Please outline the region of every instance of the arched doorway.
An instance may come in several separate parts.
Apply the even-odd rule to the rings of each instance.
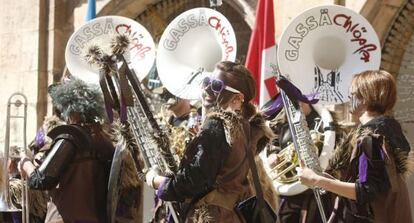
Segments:
[[[119,15],[128,17],[134,19],[146,27],[153,36],[155,41],[158,42],[166,26],[177,16],[183,12],[190,9],[200,7],[209,7],[211,1],[207,0],[191,1],[193,0],[176,0],[150,1],[137,3],[141,1],[124,0],[122,1],[111,1],[99,12],[98,16],[111,15]],[[238,48],[237,51],[237,59],[244,63],[244,61],[247,51],[252,26],[254,19],[254,12],[256,5],[256,1],[234,0],[230,0],[222,2],[224,4],[216,9],[227,17],[235,30]]]

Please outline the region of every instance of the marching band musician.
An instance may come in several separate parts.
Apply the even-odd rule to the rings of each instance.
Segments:
[[[400,125],[390,114],[396,102],[396,82],[393,76],[387,72],[382,70],[376,71],[367,71],[354,75],[352,81],[350,89],[350,111],[352,115],[358,118],[361,124],[349,137],[344,144],[336,149],[335,154],[331,160],[329,170],[337,179],[333,179],[318,175],[306,167],[298,168],[298,175],[302,183],[311,187],[319,187],[338,195],[330,220],[338,222],[412,222],[410,205],[407,187],[404,180],[404,175],[413,170],[408,165],[411,161],[409,154],[410,146],[403,133]]]
[[[181,98],[175,96],[170,92],[166,89],[164,87],[161,97],[167,102],[164,104],[166,109],[170,112],[170,114],[167,121],[169,125],[174,126],[179,126],[186,125],[188,121],[189,115],[193,108],[189,100]]]
[[[51,197],[47,209],[46,222],[106,222],[107,215],[106,208],[107,185],[109,170],[114,150],[114,147],[98,121],[103,118],[103,101],[99,90],[87,85],[82,80],[72,79],[57,85],[52,85],[49,89],[53,104],[60,110],[68,125],[62,125],[53,129],[49,134],[53,141],[47,156],[40,167],[35,167],[28,157],[23,157],[19,164],[21,173],[28,176],[28,184],[31,189],[48,190]]]
[[[163,87],[160,95],[162,99],[166,102],[161,109],[161,114],[162,118],[165,123],[169,138],[170,142],[171,151],[176,154],[179,159],[182,159],[184,152],[185,148],[190,141],[194,136],[198,128],[197,114],[196,108],[192,106],[189,100],[181,98],[175,96],[169,91]],[[166,222],[168,215],[168,208],[164,204],[164,202],[155,195],[155,201],[154,216],[151,222]]]
[[[218,63],[212,77],[206,77],[203,81],[202,105],[207,111],[203,116],[205,117],[200,131],[187,147],[178,171],[175,175],[168,177],[160,176],[154,168],[146,174],[146,181],[149,186],[158,189],[157,194],[162,200],[183,202],[187,200],[188,208],[186,213],[182,214],[185,222],[242,222],[233,209],[236,202],[246,198],[248,191],[247,173],[249,169],[249,165],[246,159],[246,151],[245,146],[248,139],[255,143],[266,134],[262,129],[252,127],[248,121],[256,112],[255,107],[249,102],[255,96],[255,83],[249,71],[241,64],[225,61]],[[244,134],[252,129],[250,139]]]
[[[40,165],[44,152],[48,150],[51,143],[51,139],[45,135],[52,129],[55,127],[63,124],[62,120],[55,116],[46,117],[43,124],[37,132],[34,140],[29,144],[29,148],[34,158],[34,164],[36,167]],[[48,195],[44,191],[34,190],[28,190],[28,197],[29,195],[28,203],[23,205],[29,205],[29,221],[35,223],[45,222],[44,221],[46,215]],[[17,158],[9,160],[8,171],[12,177],[9,179],[9,191],[13,205],[20,209],[22,205],[23,182],[22,182],[18,168],[19,157]],[[3,213],[3,222],[12,222],[16,223],[21,222],[22,216],[21,217],[22,212],[16,212],[12,213],[12,216],[6,216],[11,212]],[[13,155],[10,157],[18,157],[21,152],[21,148],[14,146],[12,146],[10,150]],[[9,218],[13,216],[13,220]]]
[[[165,88],[161,96],[166,102],[164,107],[167,111],[166,118],[166,123],[168,131],[172,149],[179,157],[181,159],[185,149],[186,145],[197,132],[200,118],[197,111],[197,108],[192,105],[189,100],[181,98],[175,96],[166,89]]]
[[[314,195],[311,190],[307,190],[299,194],[289,196],[279,195],[279,203],[278,218],[280,223],[309,222],[309,223],[316,222],[321,222],[321,218],[318,209]],[[265,113],[270,122],[270,127],[278,137],[275,139],[267,146],[266,151],[268,162],[271,168],[274,168],[280,161],[277,154],[283,149],[293,142],[286,115],[283,109],[281,109],[282,104],[277,104],[277,96],[266,104],[264,113]],[[306,118],[309,129],[314,129],[322,126],[319,114],[313,108],[310,104],[299,102],[299,104]],[[317,142],[316,140],[315,144],[320,152],[323,142]]]

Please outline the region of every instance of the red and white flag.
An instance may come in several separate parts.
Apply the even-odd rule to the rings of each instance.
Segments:
[[[256,89],[257,93],[253,101],[261,107],[274,96],[277,94],[276,81],[274,72],[276,68],[277,64],[276,51],[275,30],[274,17],[273,0],[258,0],[256,12],[256,21],[251,36],[246,61],[246,66],[252,74],[256,81]]]

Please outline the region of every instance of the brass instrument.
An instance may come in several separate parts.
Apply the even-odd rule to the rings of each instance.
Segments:
[[[3,161],[2,178],[0,194],[0,212],[11,212],[22,211],[22,223],[29,223],[29,216],[28,193],[28,188],[26,179],[22,179],[22,185],[21,204],[21,208],[17,208],[13,203],[11,198],[10,187],[10,178],[8,170],[8,163],[9,159],[18,159],[20,158],[18,154],[10,155],[10,133],[11,125],[10,123],[11,119],[23,119],[23,150],[27,153],[26,133],[27,121],[27,98],[24,94],[20,93],[14,93],[9,97],[7,107],[6,125],[5,144],[4,152],[3,157]],[[21,106],[23,106],[23,115],[19,114]],[[16,112],[16,114],[11,114],[12,107]]]
[[[164,104],[161,108],[161,110],[159,113],[160,119],[163,126],[169,137],[170,143],[170,149],[174,156],[178,161],[182,159],[184,155],[185,149],[189,142],[195,137],[197,129],[200,124],[197,118],[197,111],[193,108],[190,112],[188,119],[184,121],[177,126],[172,125],[169,121],[169,118],[174,114],[170,111],[168,111],[168,105]]]
[[[282,184],[289,184],[298,181],[298,177],[295,168],[299,166],[299,160],[297,152],[295,150],[293,143],[289,143],[286,147],[276,154],[276,162],[277,164],[273,167],[271,167],[268,173],[270,178],[274,181],[276,181]],[[323,133],[319,131],[319,129],[322,123],[321,119],[317,119],[315,124],[316,124],[314,129],[310,131],[311,137],[314,144],[315,144],[314,151],[316,154],[320,154],[320,150],[324,142],[324,137]]]

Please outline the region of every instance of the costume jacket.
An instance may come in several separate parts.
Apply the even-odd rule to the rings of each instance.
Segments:
[[[106,222],[107,217],[106,206],[108,177],[114,148],[108,137],[103,131],[100,125],[95,124],[86,126],[72,125],[65,125],[54,128],[48,135],[54,140],[50,150],[42,165],[31,174],[28,180],[29,187],[33,189],[48,190],[51,198],[48,204],[46,222]]]
[[[248,123],[238,114],[231,112],[217,111],[209,114],[206,119],[199,133],[187,147],[183,160],[181,161],[179,171],[173,176],[164,181],[159,188],[157,195],[162,199],[167,201],[192,202],[193,204],[187,212],[185,222],[201,222],[205,221],[220,222],[241,222],[233,209],[236,202],[245,198],[248,191],[247,175],[249,167],[246,158],[246,138],[244,135],[244,128],[248,127]]]
[[[400,125],[394,118],[386,116],[380,116],[359,127],[356,131],[351,134],[348,138],[336,151],[334,156],[330,161],[329,171],[338,178],[343,181],[351,182],[355,183],[356,191],[356,200],[347,199],[342,197],[336,197],[331,219],[334,222],[411,222],[411,216],[409,198],[407,187],[404,180],[404,176],[412,169],[409,164],[412,162],[409,155],[410,147],[403,133]]]

